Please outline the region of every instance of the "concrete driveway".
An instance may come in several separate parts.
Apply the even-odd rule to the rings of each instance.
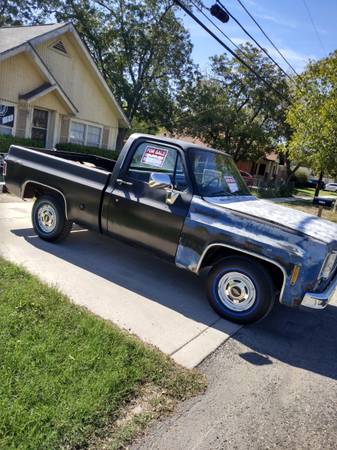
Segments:
[[[43,241],[36,236],[31,226],[30,214],[32,203],[19,201],[15,198],[5,194],[0,194],[0,253],[5,257],[24,266],[45,281],[56,286],[76,303],[85,307],[94,313],[113,322],[170,355],[179,363],[187,367],[194,367],[239,329],[238,326],[219,318],[213,310],[208,306],[203,281],[190,273],[179,269],[141,251],[90,231],[75,229],[67,239],[59,244],[51,244]]]

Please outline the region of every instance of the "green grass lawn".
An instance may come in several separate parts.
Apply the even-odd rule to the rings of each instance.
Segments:
[[[313,188],[297,188],[295,192],[296,195],[301,195],[305,196],[314,197],[315,191],[315,189]],[[332,192],[321,190],[320,189],[319,196],[336,197],[337,197],[337,194],[334,192]]]
[[[169,358],[105,321],[70,303],[66,297],[20,268],[0,258],[0,449],[15,449],[52,450],[68,448],[105,448],[103,444],[108,438],[109,448],[118,448],[126,443],[149,421],[161,414],[167,405],[195,394],[204,388],[204,379],[200,374],[177,367]],[[135,401],[144,391],[157,393],[149,410],[125,420],[125,416],[131,401]]]
[[[295,200],[297,201],[293,201],[284,203],[280,203],[278,204],[300,210],[309,214],[316,215],[317,217],[318,211],[318,206],[312,204],[312,200]],[[325,219],[337,223],[337,213],[330,209],[323,209],[322,216]]]

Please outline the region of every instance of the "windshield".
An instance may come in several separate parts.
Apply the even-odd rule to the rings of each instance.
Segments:
[[[192,149],[190,152],[190,158],[194,177],[200,196],[226,196],[249,195],[251,194],[240,174],[233,160],[225,154],[206,150]]]

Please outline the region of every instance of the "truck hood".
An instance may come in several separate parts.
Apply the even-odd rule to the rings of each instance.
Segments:
[[[205,198],[206,201],[218,206],[247,215],[252,216],[276,225],[288,228],[299,232],[328,244],[337,243],[337,224],[297,210],[276,204],[270,201],[260,200],[253,196],[245,196],[241,197],[209,197]]]

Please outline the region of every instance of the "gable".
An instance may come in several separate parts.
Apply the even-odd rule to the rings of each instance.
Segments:
[[[97,78],[81,49],[78,45],[71,32],[66,32],[55,41],[55,39],[44,42],[35,48],[37,52],[45,63],[52,74],[78,109],[77,117],[81,119],[106,124],[107,126],[118,127],[119,114],[112,104],[101,84]],[[67,52],[67,57],[59,52],[55,52],[53,46],[60,40]]]
[[[68,114],[68,110],[64,107],[64,104],[60,98],[58,93],[56,90],[38,98],[31,103],[34,106],[43,108],[47,109],[51,109],[57,111],[62,114],[66,115]]]
[[[30,54],[48,80],[56,85],[60,95],[71,112],[77,114],[77,108],[73,102],[80,101],[80,116],[90,121],[93,116],[98,120],[97,113],[100,118],[104,117],[110,121],[107,125],[112,126],[113,115],[118,126],[129,127],[130,125],[123,111],[117,102],[102,75],[99,71],[89,52],[73,25],[70,22],[37,26],[9,27],[0,28],[0,62],[24,52]],[[69,64],[60,71],[61,63],[55,58],[50,57],[50,51],[57,56],[73,56],[73,64]],[[85,86],[86,95],[78,94],[78,85]],[[91,105],[83,103],[85,98],[90,101]],[[69,42],[74,51],[68,49]],[[52,49],[48,49],[48,44],[52,45]]]
[[[0,88],[0,97],[11,102],[17,102],[18,98],[18,95],[22,95],[34,89],[38,86],[46,82],[47,80],[41,73],[36,65],[32,60],[28,54],[21,53],[0,62],[1,79]]]

